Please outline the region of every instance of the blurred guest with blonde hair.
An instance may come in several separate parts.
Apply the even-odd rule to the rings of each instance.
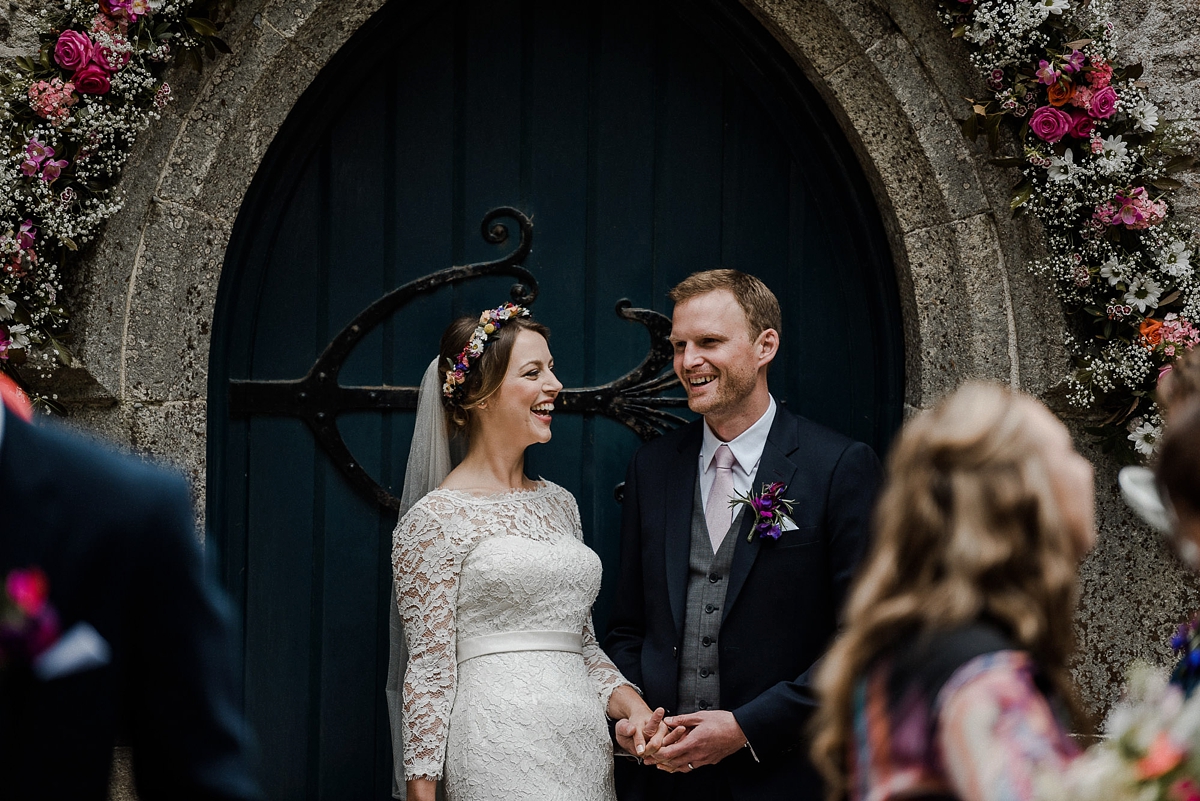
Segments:
[[[877,508],[873,549],[849,599],[844,631],[825,658],[816,683],[822,706],[814,722],[813,758],[829,783],[830,797],[866,801],[933,796],[981,801],[1032,799],[1036,772],[1060,769],[1077,754],[1067,728],[1089,729],[1073,698],[1067,663],[1072,652],[1077,562],[1095,543],[1092,465],[1075,451],[1066,428],[1038,401],[995,385],[972,382],[905,426],[890,456],[889,476]]]

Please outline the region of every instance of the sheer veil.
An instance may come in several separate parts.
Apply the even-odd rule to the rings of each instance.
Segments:
[[[414,432],[408,458],[399,512],[400,519],[428,492],[438,487],[453,468],[445,413],[441,400],[441,382],[438,371],[438,358],[434,358],[426,370],[419,389]],[[385,692],[389,716],[393,758],[393,798],[405,799],[402,734],[402,687],[407,655],[393,581],[390,608],[389,665]]]

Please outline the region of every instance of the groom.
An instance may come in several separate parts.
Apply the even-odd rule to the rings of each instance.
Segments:
[[[824,789],[807,756],[806,726],[815,702],[812,687],[817,662],[835,632],[839,611],[868,537],[868,523],[881,472],[871,448],[795,415],[776,403],[768,389],[768,370],[779,349],[780,307],[773,293],[757,278],[730,269],[695,273],[672,290],[674,369],[687,393],[689,407],[704,418],[642,446],[630,463],[624,490],[620,581],[606,650],[627,678],[642,688],[648,705],[667,709],[671,743],[646,760],[646,767],[618,759],[618,781],[623,801],[793,799],[821,801]],[[791,521],[777,540],[755,534],[751,515],[730,508],[730,499],[781,481],[781,496],[794,501]]]

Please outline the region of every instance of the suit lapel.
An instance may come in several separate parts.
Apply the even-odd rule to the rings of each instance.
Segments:
[[[672,615],[677,633],[682,633],[686,599],[691,539],[691,522],[702,435],[701,425],[696,425],[691,433],[682,439],[672,462],[666,469],[666,490],[663,507],[665,511],[664,532],[666,583]]]
[[[780,405],[768,437],[751,489],[756,495],[766,483],[781,482],[785,485],[785,495],[798,467],[790,458],[798,446],[798,432],[795,418]],[[722,614],[722,621],[727,617],[751,570],[761,547],[759,537],[749,537],[755,518],[749,514],[741,514],[741,522],[736,531],[730,534],[738,536],[729,575],[729,582]]]

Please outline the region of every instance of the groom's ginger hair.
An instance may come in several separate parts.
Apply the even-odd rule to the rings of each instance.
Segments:
[[[782,319],[780,305],[775,295],[760,279],[733,269],[714,269],[694,273],[674,287],[668,294],[671,301],[677,305],[692,298],[718,290],[727,290],[735,297],[747,320],[751,340],[756,340],[763,331],[772,329],[782,336]]]

